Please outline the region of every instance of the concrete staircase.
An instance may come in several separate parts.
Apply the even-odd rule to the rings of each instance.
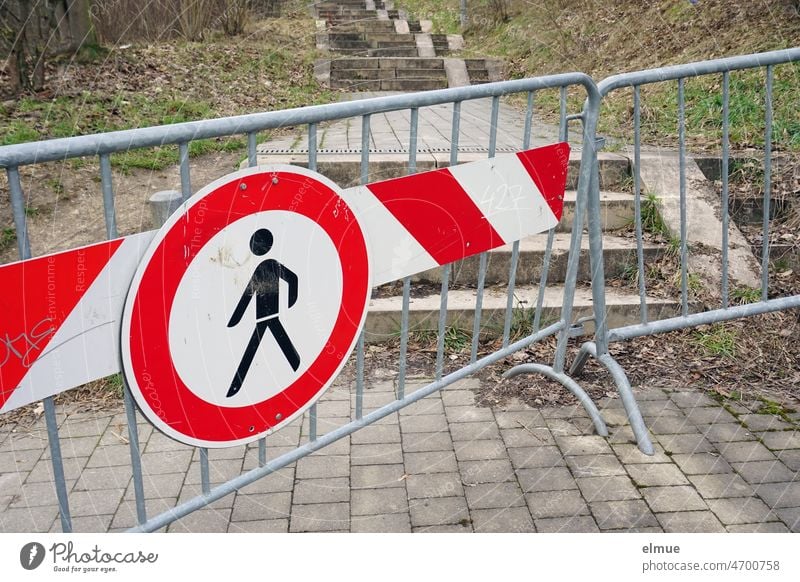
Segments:
[[[318,60],[315,64],[315,75],[324,86],[352,91],[420,91],[502,80],[501,62],[490,59],[461,59],[451,56],[463,48],[463,38],[459,35],[433,34],[431,21],[409,20],[405,11],[395,9],[391,0],[327,0],[314,5],[317,26],[316,43],[319,50],[327,52],[331,57]]]

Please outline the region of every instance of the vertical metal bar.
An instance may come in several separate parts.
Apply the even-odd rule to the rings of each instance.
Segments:
[[[678,83],[679,127],[679,158],[680,218],[680,240],[681,282],[681,311],[683,316],[688,315],[688,263],[687,223],[686,192],[687,187],[686,180],[686,155],[685,132],[685,79],[681,78]]]
[[[318,147],[317,142],[317,123],[310,123],[308,126],[308,170],[317,171],[317,151]]]
[[[255,132],[249,132],[247,135],[248,161],[248,167],[257,167],[257,136]]]
[[[489,143],[489,150],[488,157],[495,157],[496,151],[497,136],[499,113],[500,100],[499,96],[495,96],[492,100]]]
[[[769,227],[771,208],[771,169],[773,110],[773,66],[769,65],[766,72],[765,119],[764,187],[762,254],[762,281],[761,288],[762,301],[766,301],[768,297],[769,271],[769,253],[770,249],[769,232]]]
[[[52,397],[48,397],[43,400],[47,431],[56,490],[62,531],[66,533],[72,533],[72,523],[64,473],[63,461],[62,457],[54,402]]]
[[[568,137],[567,116],[567,87],[563,85],[560,89],[560,104],[559,127],[559,141],[567,141]]]
[[[137,517],[139,525],[147,520],[141,461],[141,455],[136,410],[128,384],[122,375],[124,407],[128,426],[129,444]],[[115,212],[113,190],[113,182],[109,154],[100,154],[100,160],[101,178],[105,217],[107,238],[112,239],[118,237]]]
[[[534,92],[529,92],[528,95],[524,126],[523,141],[523,150],[526,150],[530,148],[531,138],[532,122],[534,111]]]
[[[468,21],[467,4],[467,0],[460,0],[460,24],[462,31],[467,25]]]
[[[363,402],[364,380],[364,359],[365,351],[364,347],[365,341],[364,332],[362,331],[359,336],[357,347],[357,359],[356,382],[356,402],[355,409],[356,419],[359,420],[363,417]]]
[[[108,154],[100,154],[101,183],[107,239],[116,238],[117,234],[117,230],[115,209],[110,158]]]
[[[182,198],[185,203],[191,196],[191,185],[189,161],[189,150],[188,143],[184,142],[179,144],[179,154],[180,168],[181,186]]]
[[[476,362],[480,334],[482,307],[485,283],[485,279],[487,268],[487,262],[488,254],[485,252],[480,254],[478,281],[475,309],[474,315],[471,354],[470,363]]]
[[[26,259],[31,257],[31,251],[27,228],[27,219],[25,211],[25,206],[24,195],[22,191],[19,172],[17,167],[9,167],[7,172],[13,217],[16,233],[18,252],[20,259]]]
[[[199,448],[200,458],[201,487],[203,494],[207,494],[210,490],[209,464],[208,455],[208,449],[204,447]]]
[[[309,416],[309,440],[312,442],[317,440],[317,404],[315,403],[310,407]]]
[[[721,171],[722,191],[721,195],[722,233],[722,276],[721,285],[722,307],[726,309],[729,305],[729,260],[728,256],[729,238],[729,158],[730,152],[729,125],[730,121],[729,116],[729,71],[724,71],[722,85],[722,96],[723,100],[722,107],[722,152]]]
[[[637,247],[637,263],[638,283],[640,302],[640,319],[643,324],[648,323],[648,308],[646,298],[646,288],[644,260],[641,206],[641,106],[640,85],[635,85],[634,90],[634,194],[635,216],[635,232]]]
[[[266,465],[267,458],[266,457],[266,440],[267,439],[263,438],[258,441],[258,462],[260,468]]]
[[[461,102],[453,102],[453,114],[451,128],[451,143],[450,162],[450,166],[455,166],[458,161],[458,151],[460,135]]]
[[[410,286],[410,277],[405,277],[403,281],[403,292],[401,322],[400,355],[397,391],[396,395],[398,399],[403,399],[405,392],[405,386],[407,359],[407,354],[409,335]]]
[[[409,149],[409,174],[414,174],[417,170],[417,158],[418,136],[418,126],[419,112],[418,108],[411,108],[410,113]]]
[[[542,263],[542,270],[540,275],[540,279],[536,307],[533,320],[533,328],[532,332],[535,334],[539,331],[541,323],[541,318],[546,287],[547,283],[549,267],[554,239],[555,229],[549,229],[548,234],[545,251]]]
[[[444,347],[446,328],[449,279],[451,264],[448,264],[442,267],[442,278],[439,315],[437,337],[437,351],[435,376],[437,381],[441,379],[443,374],[444,358]]]
[[[55,407],[53,397],[46,397],[43,402],[52,465],[62,531],[69,534],[72,530],[72,524],[62,458]],[[18,167],[10,167],[7,171],[13,216],[17,235],[17,242],[19,258],[23,260],[31,258],[30,242],[28,237],[24,198]]]
[[[509,276],[509,280],[507,296],[507,300],[503,336],[503,348],[507,347],[509,343],[511,327],[513,316],[513,304],[515,285],[516,273],[518,262],[520,241],[514,241],[512,249],[512,255]]]
[[[362,115],[362,133],[361,164],[360,179],[362,186],[368,183],[369,158],[370,150],[370,114]]]

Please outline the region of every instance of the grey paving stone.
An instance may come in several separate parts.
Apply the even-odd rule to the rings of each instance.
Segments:
[[[294,485],[295,471],[295,467],[285,467],[264,477],[238,490],[240,494],[270,493],[279,492],[292,491]]]
[[[462,496],[463,492],[462,480],[460,474],[456,473],[435,473],[431,474],[408,475],[405,481],[409,498],[415,499]]]
[[[727,526],[727,531],[731,533],[786,533],[790,531],[782,522],[767,522],[769,523],[753,524],[731,525]]]
[[[404,462],[407,474],[441,473],[444,472],[456,472],[458,468],[455,454],[451,451],[434,451],[430,452],[410,453],[404,454]]]
[[[607,438],[609,444],[613,445],[618,444],[633,445],[637,444],[636,438],[630,426],[625,424],[624,426],[608,426],[609,434]],[[654,441],[653,445],[656,446],[658,443]]]
[[[552,406],[541,408],[539,411],[545,419],[568,419],[579,418],[583,416],[583,410],[576,405],[571,405],[567,406]]]
[[[0,513],[0,531],[7,533],[28,533],[49,531],[57,517],[58,511],[56,506],[41,506],[43,507],[7,509]]]
[[[218,509],[203,509],[194,512],[170,524],[167,529],[168,532],[183,533],[227,533],[230,520],[230,510]]]
[[[478,533],[531,533],[535,531],[533,521],[526,507],[512,507],[511,508],[495,509],[472,509],[471,514],[474,531]]]
[[[351,532],[356,533],[411,533],[410,518],[407,512],[399,513],[373,515],[367,515],[353,516],[351,519]]]
[[[701,407],[699,408],[691,408],[684,411],[685,416],[692,422],[696,424],[727,423],[735,422],[738,420],[729,412],[721,407]]]
[[[400,416],[435,414],[444,415],[444,409],[441,398],[427,397],[417,402],[403,408],[399,412]]]
[[[103,489],[125,489],[131,480],[132,470],[130,466],[115,466],[113,467],[89,468],[84,469],[80,477],[75,484],[74,491],[85,491]]]
[[[136,507],[134,500],[123,500],[116,511],[112,520],[110,530],[128,529],[138,524],[137,518]],[[170,499],[159,499],[147,500],[146,505],[147,516],[150,517],[160,514],[175,507],[177,503],[176,498]]]
[[[373,515],[399,513],[408,511],[409,503],[407,495],[405,490],[401,488],[393,488],[389,489],[361,489],[352,491],[350,503],[352,515]]]
[[[470,390],[458,390],[448,387],[441,392],[441,397],[443,402],[449,405],[456,406],[473,405],[475,401],[475,394]]]
[[[505,445],[509,448],[538,446],[555,444],[555,439],[548,429],[543,427],[534,427],[532,428],[522,428],[502,429],[500,432]]]
[[[335,400],[329,399],[323,399],[317,403],[317,412],[318,418],[340,418],[349,416],[350,412],[349,399],[343,396],[344,398]]]
[[[18,488],[14,487],[14,493],[11,497],[9,507],[14,508],[35,507],[49,505],[57,506],[58,501],[54,482],[37,482],[35,483],[27,483]],[[74,482],[68,482],[68,490],[71,488]]]
[[[514,470],[509,459],[495,459],[494,460],[472,461],[467,461],[458,463],[459,470],[463,481],[468,484],[489,483],[510,481],[514,479]]]
[[[607,501],[633,499],[637,499],[641,497],[638,490],[633,485],[627,476],[612,476],[610,477],[589,477],[575,479],[584,497],[588,502],[597,501]]]
[[[792,429],[792,425],[777,416],[761,414],[746,414],[740,416],[739,420],[745,423],[750,431],[767,431]]]
[[[631,500],[600,502],[595,502],[590,504],[592,514],[601,530],[614,530],[658,526],[657,520],[643,500]]]
[[[31,451],[7,452],[0,452],[0,472],[5,473],[28,471],[32,470],[41,456],[41,450],[33,450]]]
[[[406,433],[402,435],[403,451],[408,452],[418,452],[455,450],[450,434],[447,432],[437,432],[435,433]],[[461,426],[467,426],[462,424]]]
[[[574,516],[572,517],[563,517],[536,519],[535,524],[537,531],[541,533],[595,533],[600,531],[592,516]]]
[[[242,461],[237,459],[222,459],[215,461],[210,461],[208,474],[210,484],[220,484],[236,477],[242,473]],[[201,463],[199,461],[190,463],[185,480],[185,484],[194,484],[201,483],[202,478],[201,473]]]
[[[707,501],[710,508],[713,511],[723,524],[727,525],[751,523],[757,523],[777,520],[777,516],[771,511],[769,507],[756,497],[749,497],[747,498],[735,498],[711,499]]]
[[[399,464],[403,462],[403,457],[401,445],[397,444],[373,444],[371,445],[352,445],[351,450],[350,461],[353,466],[361,465]]]
[[[494,417],[491,408],[480,408],[473,406],[452,406],[446,405],[445,408],[447,419],[450,423],[479,422],[494,421]]]
[[[538,427],[545,428],[545,421],[543,415],[537,410],[529,409],[524,410],[506,411],[494,410],[495,419],[499,427],[504,429],[519,428],[534,428]]]
[[[743,478],[750,483],[755,484],[777,482],[786,482],[794,480],[798,475],[789,469],[782,463],[776,459],[771,461],[753,461],[745,463],[732,463],[732,465]]]
[[[716,423],[709,425],[699,425],[698,427],[708,440],[713,443],[728,443],[740,441],[755,441],[754,434],[737,423]]]
[[[500,434],[497,425],[494,421],[486,421],[482,422],[474,422],[452,423],[450,426],[450,431],[453,441],[465,441],[495,439],[500,439]]]
[[[308,479],[298,479],[294,489],[293,504],[329,503],[350,501],[350,490],[349,479],[346,477],[338,477],[336,478]]]
[[[506,447],[502,441],[496,439],[494,440],[484,440],[455,443],[455,455],[458,461],[466,461],[496,459],[501,459],[508,458]]]
[[[516,483],[508,482],[506,483],[489,483],[472,485],[465,488],[465,493],[468,505],[472,509],[494,509],[521,506],[525,506],[525,500],[519,487]]]
[[[247,446],[238,446],[234,447],[213,449],[207,449],[207,457],[211,462],[219,460],[242,460],[246,454]],[[196,447],[193,451],[192,461],[199,461],[201,457],[201,449]]]
[[[401,431],[404,433],[426,432],[424,433],[437,432],[448,432],[448,425],[445,415],[441,414],[432,414],[428,415],[408,416],[402,416],[400,422]]]
[[[726,460],[731,463],[769,460],[773,460],[777,457],[760,442],[751,442],[718,443],[717,448]]]
[[[683,418],[684,416],[680,408],[668,400],[658,400],[654,401],[643,401],[639,402],[640,411],[644,417],[678,417]]]
[[[433,498],[416,500],[410,504],[411,520],[412,527],[416,528],[421,527],[447,525],[461,525],[465,527],[469,524],[469,528],[471,532],[471,523],[465,497]]]
[[[796,481],[795,482],[762,484],[755,487],[757,495],[763,499],[770,507],[777,508],[800,507],[800,482]]]
[[[472,533],[473,531],[471,520],[465,519],[463,523],[446,525],[440,525],[420,527],[412,527],[412,533]]]
[[[33,466],[25,481],[28,483],[37,483],[44,481],[53,482],[53,462],[47,459],[42,459]],[[76,481],[86,465],[88,457],[77,457],[73,459],[64,459],[62,464],[64,468],[64,478],[68,481]],[[16,474],[24,475],[26,471],[13,471]]]
[[[645,422],[648,428],[653,434],[658,435],[693,434],[697,433],[699,429],[684,416],[659,416],[655,417],[645,417]]]
[[[591,424],[588,420],[584,419],[546,418],[546,427],[554,437],[558,437],[588,435],[592,434]],[[544,427],[536,427],[539,428],[546,428]]]
[[[728,497],[749,497],[755,495],[755,490],[738,475],[734,473],[724,473],[722,474],[698,475],[690,475],[689,479],[698,491],[704,498],[708,499]]]
[[[231,521],[242,521],[276,519],[286,518],[290,516],[291,493],[287,492],[256,494],[245,495],[236,494],[233,504],[233,510],[231,516]],[[291,511],[293,516],[297,506],[292,506]]]
[[[577,484],[569,470],[565,467],[560,467],[556,467],[529,469],[521,469],[517,471],[516,475],[522,489],[525,493],[530,493],[542,491],[561,491],[571,489],[577,489]]]
[[[517,469],[559,466],[566,465],[566,462],[560,450],[554,446],[544,446],[540,447],[520,448],[507,449],[508,455],[511,460],[513,466]]]
[[[142,479],[145,499],[168,498],[178,498],[185,478],[185,473],[172,473],[174,474],[144,475]],[[135,487],[132,479],[128,484],[124,497],[124,499],[135,499]]]
[[[800,507],[796,507],[792,508],[778,509],[775,512],[778,516],[788,527],[793,532],[800,532]]]
[[[232,522],[228,524],[228,533],[288,533],[289,521],[288,519],[261,520],[257,520],[242,522]]]
[[[361,429],[351,435],[351,440],[353,444],[372,444],[395,443],[400,443],[400,431],[398,425],[372,425]]]
[[[776,432],[769,432],[759,433],[758,435],[764,445],[773,450],[794,449],[800,449],[800,432],[796,431],[780,431]]]
[[[143,450],[144,453],[171,451],[192,451],[192,449],[186,445],[174,440],[159,432],[153,432],[147,441],[147,443]]]
[[[790,450],[780,451],[777,454],[778,458],[788,467],[793,471],[800,472],[800,449],[788,449]]]
[[[143,453],[141,457],[143,472],[150,474],[155,474],[170,473],[188,470],[192,457],[192,450],[183,449],[181,450],[167,451],[159,452]]]
[[[349,531],[350,525],[349,503],[328,503],[326,504],[300,505],[293,506],[290,518],[290,532],[314,532],[337,531]]]
[[[297,464],[296,475],[296,479],[306,479],[344,477],[349,476],[350,470],[350,459],[346,456],[321,456],[311,455],[298,460]]]
[[[203,494],[201,484],[188,484],[184,483],[179,496],[178,503],[181,504],[190,500]],[[228,494],[206,506],[211,509],[222,509],[232,507],[235,499],[235,494]]]
[[[555,517],[569,517],[588,514],[589,510],[583,498],[578,490],[568,490],[566,491],[558,491],[530,493],[525,495],[526,502],[533,518],[535,519]]]
[[[657,443],[652,443],[655,450],[654,455],[647,455],[641,452],[637,445],[633,444],[613,444],[612,449],[619,459],[624,465],[633,464],[644,464],[667,463],[672,463],[671,457],[665,454],[663,448]]]
[[[37,431],[33,431],[19,432],[9,435],[4,445],[4,450],[19,453],[23,451],[45,451],[48,447],[48,439],[46,431]]]
[[[663,463],[661,464],[645,465],[641,464],[629,465],[627,470],[636,486],[643,487],[682,485],[687,485],[690,483],[676,465]]]
[[[682,408],[713,407],[718,407],[719,404],[701,392],[695,391],[682,391],[669,394],[670,399],[677,405]]]
[[[130,465],[131,459],[130,447],[127,445],[110,445],[108,446],[98,446],[94,451],[88,461],[87,467],[98,467],[121,466]]]
[[[405,468],[403,464],[389,464],[387,465],[372,465],[354,466],[351,468],[350,481],[351,487],[355,489],[368,488],[366,489],[380,488],[404,487]]]
[[[733,471],[732,467],[720,456],[709,453],[698,453],[694,454],[676,454],[671,457],[683,472],[688,475],[695,474],[702,474],[725,473]]]
[[[564,455],[587,455],[610,454],[612,451],[608,443],[603,437],[585,435],[583,436],[556,436],[557,443]]]
[[[90,516],[74,517],[71,519],[72,533],[104,533],[108,531],[111,525],[113,515],[97,515],[95,516]],[[51,533],[58,533],[62,532],[62,528],[60,519],[56,519],[53,524],[50,530]]]
[[[681,485],[677,486],[651,487],[642,488],[641,492],[651,509],[656,513],[665,512],[675,512],[705,510],[707,509],[707,505],[695,490],[694,488],[688,485]]]
[[[714,514],[711,511],[705,510],[699,511],[685,511],[662,513],[655,514],[666,533],[722,533],[726,531]]]
[[[593,456],[582,455],[578,456],[570,456],[566,457],[567,464],[575,477],[596,477],[622,475],[626,474],[624,468],[615,455],[599,455]]]
[[[111,489],[87,491],[74,491],[69,495],[70,509],[71,515],[76,517],[109,514],[113,514],[116,512],[124,494],[124,488],[118,489]]]

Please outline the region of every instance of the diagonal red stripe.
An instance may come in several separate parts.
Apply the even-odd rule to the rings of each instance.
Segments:
[[[117,239],[64,252],[10,264],[0,268],[0,312],[3,316],[0,320],[0,407],[2,407],[21,382],[37,358],[42,354],[53,337],[124,240]]]
[[[504,241],[458,182],[446,168],[435,171],[374,183],[367,186],[392,214],[436,261],[442,265],[503,245]]]
[[[563,202],[569,162],[570,148],[569,144],[565,142],[559,143],[517,153],[518,157],[552,210],[557,219],[561,219],[563,208]]]

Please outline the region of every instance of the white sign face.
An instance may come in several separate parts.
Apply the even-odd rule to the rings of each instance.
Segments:
[[[205,244],[188,267],[177,289],[169,319],[169,343],[174,366],[186,386],[204,401],[218,406],[237,407],[252,405],[274,396],[305,373],[324,348],[335,324],[342,298],[342,268],[336,248],[327,233],[308,217],[293,212],[274,210],[249,215],[228,225]],[[262,256],[251,251],[251,238],[261,230],[268,230],[274,239],[270,250]],[[284,271],[286,278],[277,277],[277,288],[257,279],[260,265],[262,270]],[[258,302],[276,305],[278,312],[258,319]],[[231,392],[231,386],[240,383],[236,376],[244,358],[253,358],[237,390]],[[244,295],[246,303],[238,321],[229,325]],[[286,337],[287,357],[273,330]],[[292,367],[292,347],[300,363],[296,369]],[[294,292],[297,300],[290,304]],[[257,343],[255,351],[250,345]]]

